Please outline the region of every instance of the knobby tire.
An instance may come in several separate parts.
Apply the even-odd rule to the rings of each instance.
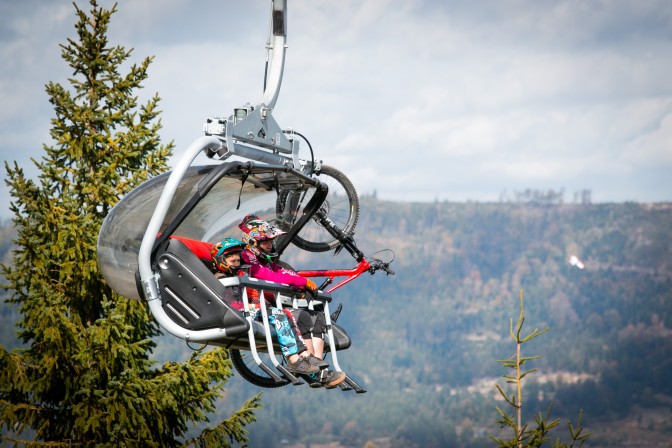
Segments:
[[[327,165],[323,165],[317,178],[329,187],[329,193],[321,208],[332,222],[347,235],[352,235],[359,218],[359,200],[357,192],[353,184],[342,172],[335,168]],[[304,250],[312,252],[324,252],[336,248],[340,242],[315,220],[310,220],[293,239],[292,243]],[[278,196],[276,204],[276,211],[278,215],[282,214],[285,208],[289,192],[283,190]],[[315,190],[310,190],[302,199],[294,216],[300,216],[303,212],[303,208],[309,201]]]
[[[266,388],[276,388],[284,386],[290,383],[288,379],[281,382],[277,382],[263,371],[255,362],[250,352],[244,351],[237,349],[230,349],[230,358],[234,367],[245,380],[256,386]],[[270,361],[266,362],[270,355],[259,352],[259,355],[265,364],[272,368],[272,364]]]

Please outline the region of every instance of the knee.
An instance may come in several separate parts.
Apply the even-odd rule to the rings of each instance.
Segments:
[[[309,314],[305,311],[301,311],[298,315],[297,320],[297,325],[303,337],[308,337],[313,330],[312,320]]]
[[[322,334],[326,333],[326,322],[325,318],[324,313],[320,312],[318,312],[316,316],[315,321],[313,328],[313,333],[316,334]]]

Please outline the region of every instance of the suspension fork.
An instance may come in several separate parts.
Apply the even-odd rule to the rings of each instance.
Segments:
[[[282,212],[280,216],[281,222],[285,225],[289,227],[293,225],[296,220],[297,216],[297,212],[303,199],[305,196],[306,192],[296,191],[297,190],[288,189],[285,197]]]
[[[364,255],[356,245],[351,235],[346,234],[334,224],[332,220],[321,210],[318,210],[312,217],[334,237],[334,238],[338,240],[340,244],[336,250],[337,253],[344,248],[353,256],[358,263],[364,260]]]

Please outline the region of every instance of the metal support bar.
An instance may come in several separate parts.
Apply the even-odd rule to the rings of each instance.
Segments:
[[[262,318],[265,334],[267,346],[267,350],[271,361],[275,368],[285,375],[292,383],[294,385],[304,384],[277,361],[274,351],[273,342],[271,334],[267,308],[265,303],[264,290],[260,288],[259,292],[260,302],[260,306],[262,313]]]
[[[250,347],[250,351],[256,364],[276,382],[282,382],[282,378],[278,375],[262,361],[258,354],[254,332],[253,320],[250,313],[249,300],[247,294],[247,289],[243,288],[242,296],[245,312],[245,316],[250,326],[248,333],[248,338]]]
[[[151,266],[151,254],[162,224],[180,182],[192,162],[202,151],[217,150],[222,146],[222,142],[216,137],[201,137],[193,142],[173,170],[159,199],[140,246],[138,257],[138,266],[140,282],[144,289],[144,294],[151,312],[164,329],[175,336],[188,341],[199,342],[206,342],[226,337],[226,331],[222,328],[191,331],[176,324],[166,313],[161,304],[160,295],[156,277]]]
[[[287,25],[287,5],[285,0],[273,0],[272,4],[271,19],[271,33],[269,46],[270,60],[268,69],[266,87],[260,103],[270,109],[274,108],[279,92],[283,74],[286,49]]]
[[[346,378],[341,384],[346,383],[353,389],[354,389],[356,393],[366,393],[366,390],[364,389],[351,378],[347,375]],[[342,390],[350,390],[348,389],[342,388],[344,389]]]
[[[336,372],[343,372],[338,362],[336,350],[336,346],[333,334],[332,324],[329,309],[329,305],[328,301],[325,301],[324,306],[324,312],[326,325],[327,329],[328,341],[332,358],[332,363]]]

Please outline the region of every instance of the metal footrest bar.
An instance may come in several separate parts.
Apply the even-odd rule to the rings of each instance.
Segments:
[[[346,375],[346,378],[342,384],[347,383],[351,388],[355,390],[355,392],[359,394],[362,393],[366,393],[366,390],[364,389],[356,382],[353,379]]]
[[[260,302],[260,306],[262,313],[262,318],[266,339],[269,357],[275,368],[279,371],[295,386],[303,384],[305,383],[299,379],[291,373],[291,372],[278,362],[274,352],[272,336],[271,337],[270,324],[268,318],[268,313],[265,302],[264,295],[264,290],[260,288],[259,292]]]
[[[250,326],[248,333],[248,337],[250,349],[253,359],[258,366],[277,383],[284,381],[276,372],[265,364],[261,359],[258,354],[254,332],[254,327],[253,320],[250,314],[249,308],[249,301],[246,288],[242,288],[242,299],[245,309],[245,316]],[[270,337],[270,330],[269,330],[267,317],[264,309],[263,313],[264,317],[264,329]],[[272,342],[269,346],[269,353],[271,360],[277,362],[273,353]],[[294,380],[298,380],[294,376]]]

